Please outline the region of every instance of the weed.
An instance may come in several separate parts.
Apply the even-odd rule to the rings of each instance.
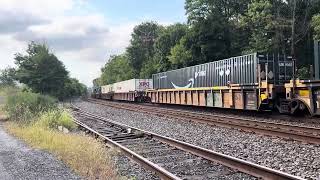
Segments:
[[[55,99],[51,98],[51,97],[34,93],[26,92],[17,92],[19,93],[13,95],[9,95],[7,98],[6,103],[4,108],[8,115],[11,120],[26,122],[32,120],[43,112],[56,108],[56,103]]]

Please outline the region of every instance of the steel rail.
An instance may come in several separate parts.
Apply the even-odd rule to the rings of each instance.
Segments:
[[[110,104],[109,102],[99,102],[99,100],[89,100],[89,102],[93,102],[99,104],[132,111],[137,111],[145,113],[154,114],[159,116],[172,118],[179,119],[189,120],[197,122],[211,125],[215,125],[223,127],[240,129],[249,132],[254,132],[265,135],[280,137],[286,139],[291,139],[303,142],[311,143],[316,144],[320,144],[320,129],[318,128],[277,123],[272,122],[260,121],[249,119],[229,116],[213,115],[192,112],[179,110],[173,110],[169,111],[163,108],[160,110],[157,106],[157,109],[148,107],[145,107],[141,105],[133,105],[129,104],[124,106],[122,102],[120,106],[114,103]]]
[[[181,179],[163,168],[143,157],[134,152],[127,148],[103,135],[86,125],[86,124],[79,121],[74,118],[73,117],[73,121],[79,126],[80,126],[85,129],[90,131],[90,132],[103,139],[104,141],[105,142],[111,145],[111,146],[119,148],[122,152],[126,154],[127,157],[140,164],[144,167],[156,173],[159,177],[163,179],[168,179],[179,180]]]
[[[274,180],[289,179],[301,180],[302,178],[295,176],[276,170],[259,165],[233,157],[216,152],[197,146],[184,142],[160,135],[133,127],[117,122],[111,120],[88,112],[83,111],[78,108],[80,112],[84,115],[88,117],[94,118],[111,123],[138,131],[139,131],[147,135],[177,148],[211,161],[224,165],[233,169],[237,169],[241,172],[249,174],[258,178]],[[115,142],[110,142],[113,141],[109,139],[110,143],[116,146],[121,146],[120,144]],[[142,159],[143,157],[138,158]],[[129,153],[133,153],[132,151]]]

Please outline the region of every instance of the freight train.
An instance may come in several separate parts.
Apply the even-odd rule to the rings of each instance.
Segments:
[[[170,104],[234,109],[264,111],[272,111],[276,110],[282,113],[288,114],[307,113],[311,115],[320,115],[320,81],[316,80],[301,80],[294,77],[295,64],[290,56],[269,54],[252,53],[247,55],[240,56],[198,65],[165,72],[152,75],[152,79],[135,79],[129,80],[94,88],[92,95],[95,98],[114,100],[146,102],[161,104]]]

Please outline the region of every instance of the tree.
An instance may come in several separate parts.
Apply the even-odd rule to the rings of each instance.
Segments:
[[[152,63],[152,61],[154,54],[154,43],[159,34],[161,30],[161,28],[157,23],[153,22],[144,22],[135,27],[131,36],[132,36],[129,47],[127,49],[127,54],[129,62],[132,67],[134,71],[134,77],[140,77],[140,72],[144,64]]]
[[[314,29],[315,34],[314,39],[319,40],[320,40],[320,14],[316,15],[312,18],[312,25]]]
[[[251,32],[251,36],[249,39],[249,43],[246,50],[248,52],[268,52],[272,50],[274,42],[272,40],[274,34],[275,22],[275,18],[272,12],[273,8],[271,1],[267,0],[254,0],[249,4],[248,11],[242,16],[241,21],[242,26],[248,27],[246,29]]]
[[[68,78],[65,83],[63,88],[61,88],[62,90],[63,96],[66,100],[66,98],[78,97],[86,94],[87,89],[85,85],[79,82],[77,79],[73,78]]]
[[[48,47],[44,44],[37,44],[33,42],[28,45],[27,55],[17,54],[15,56],[15,64],[19,67],[16,71],[16,77],[20,82],[25,84],[29,87],[35,92],[39,93],[48,94],[59,98],[59,94],[57,94],[62,86],[63,87],[65,82],[68,78],[68,73],[65,68],[61,61],[59,61],[55,55],[49,52]]]
[[[15,86],[16,84],[14,77],[15,79],[15,69],[13,68],[8,67],[0,71],[0,86]]]
[[[114,83],[120,81],[127,80],[133,78],[133,70],[129,63],[128,58],[126,55],[113,55],[115,56],[111,56],[108,61],[105,65],[101,70],[102,73],[99,79],[99,83],[100,85],[104,85]]]
[[[185,8],[191,30],[189,32],[187,39],[187,47],[192,53],[193,60],[198,63],[202,63],[221,59],[239,54],[238,50],[242,45],[242,41],[238,42],[239,38],[238,34],[243,34],[241,33],[233,33],[238,29],[237,26],[240,17],[246,10],[248,2],[249,1],[243,0],[186,0]]]
[[[170,69],[171,69],[171,62],[170,62],[168,57],[170,56],[171,50],[176,44],[179,44],[180,40],[186,35],[188,30],[188,26],[184,24],[177,23],[177,24],[170,25],[166,27],[160,32],[159,36],[156,40],[154,45],[155,53],[153,59],[154,57],[154,62],[156,66],[153,71],[159,72],[166,71]]]
[[[190,65],[192,61],[192,55],[191,51],[186,49],[185,47],[186,39],[184,38],[182,38],[178,44],[177,44],[172,48],[171,49],[170,56],[168,56],[169,60],[172,64],[173,69],[185,67]]]
[[[15,56],[15,63],[17,66],[15,77],[19,82],[24,84],[28,86],[33,92],[50,95],[62,100],[73,96],[80,95],[79,92],[83,93],[84,85],[80,84],[77,80],[70,78],[66,69],[62,62],[58,60],[54,54],[49,52],[49,48],[44,44],[37,44],[32,42],[28,45],[27,54],[25,55],[18,53]]]

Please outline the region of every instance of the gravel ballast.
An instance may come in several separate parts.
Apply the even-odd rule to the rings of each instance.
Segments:
[[[49,153],[39,150],[29,148],[27,145],[20,141],[7,134],[4,129],[2,122],[0,120],[0,179],[4,180],[8,180],[25,179],[25,180],[38,179],[45,180],[60,179],[77,180],[81,178],[75,174],[65,165],[61,162],[57,160],[54,156]]]
[[[129,179],[135,179],[156,180],[160,179],[156,174],[150,171],[145,169],[141,166],[135,162],[126,157],[125,155],[119,154],[114,157],[115,166],[117,169],[118,174],[121,176],[126,177]]]
[[[123,110],[86,102],[78,102],[76,104],[85,110],[125,124],[173,138],[190,143],[219,152],[249,161],[298,176],[305,178],[318,178],[320,174],[320,145],[304,144],[300,142],[259,135],[253,133],[241,132],[237,130],[206,125],[204,124],[164,118],[152,115]]]

